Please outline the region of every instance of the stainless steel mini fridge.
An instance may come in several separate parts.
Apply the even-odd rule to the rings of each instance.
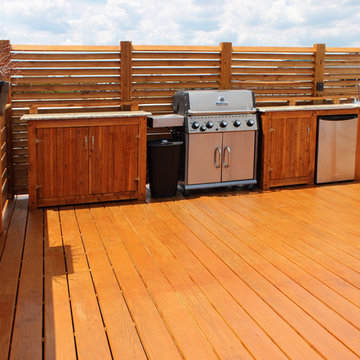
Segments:
[[[355,162],[358,118],[356,114],[349,114],[347,115],[339,115],[319,116],[318,121],[317,163],[316,168],[316,183],[323,183],[353,180],[355,173]]]

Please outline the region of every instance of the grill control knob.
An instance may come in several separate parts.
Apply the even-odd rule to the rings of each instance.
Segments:
[[[204,125],[203,124],[200,128],[200,130],[203,131],[201,132],[206,131],[206,126]]]
[[[253,126],[255,122],[253,121],[255,120],[249,119],[246,124],[248,124],[246,125],[250,127]]]
[[[214,126],[214,123],[212,121],[208,121],[206,125],[207,128],[210,129]]]
[[[241,124],[240,120],[235,120],[233,124],[235,127],[240,127]]]
[[[194,129],[198,129],[200,125],[198,122],[193,122],[192,125],[193,130]]]
[[[228,124],[226,120],[222,120],[220,123],[220,127],[225,128]]]

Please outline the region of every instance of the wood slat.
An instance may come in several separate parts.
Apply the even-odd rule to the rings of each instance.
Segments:
[[[240,66],[261,67],[272,67],[277,66],[293,68],[302,67],[309,68],[313,69],[314,65],[312,61],[292,61],[280,60],[274,61],[276,60],[265,61],[255,60],[257,61],[246,60],[248,61],[240,60],[234,60],[233,58],[232,62],[232,66]]]
[[[338,66],[340,67],[344,66],[355,67],[359,67],[360,65],[360,61],[358,60],[333,60],[331,61],[325,61],[325,66],[328,67],[334,67]]]
[[[10,356],[10,359],[40,359],[42,356],[43,320],[42,314],[43,298],[43,232],[44,228],[43,223],[43,214],[42,210],[36,210],[30,215],[27,225],[22,267],[17,301]]]
[[[133,91],[132,96],[136,99],[147,98],[148,96],[157,97],[157,96],[162,97],[168,97],[173,96],[176,91],[176,89],[172,90],[159,90],[161,91],[156,90],[146,91],[147,90],[142,91],[138,90]]]
[[[28,93],[13,93],[12,98],[14,102],[28,99],[29,100],[33,100],[35,97],[37,100],[48,99],[64,100],[67,99],[100,99],[104,100],[104,99],[108,98],[112,100],[115,98],[119,98],[120,100],[120,95],[119,91],[110,91],[106,92],[102,91],[91,91],[89,92],[86,91],[82,92],[68,92],[70,93],[62,92],[50,92]]]
[[[181,300],[187,308],[198,325],[207,335],[208,339],[219,356],[225,358],[230,358],[236,354],[245,359],[251,357],[239,340],[234,335],[208,302],[204,295],[199,291],[192,281],[184,271],[174,263],[168,264],[169,259],[165,249],[157,241],[157,250],[154,242],[155,240],[149,230],[147,225],[143,223],[140,219],[132,214],[132,205],[125,208],[116,208],[116,213],[117,219],[121,219],[125,215],[135,229],[139,236],[141,241],[145,242],[145,245],[156,259],[158,265],[176,291]],[[152,262],[151,257],[144,255],[139,257],[139,245],[137,245],[137,249],[135,253],[134,241],[128,241],[124,242],[127,249],[134,258],[143,277],[147,280],[154,275],[155,268],[150,267],[149,260]],[[157,257],[158,252],[163,255]],[[147,264],[146,268],[140,264]],[[167,263],[165,266],[163,260]]]
[[[95,286],[97,290],[98,297],[109,338],[110,346],[117,358],[132,359],[146,359],[146,356],[130,313],[120,287],[118,285],[117,280],[113,272],[111,263],[105,250],[101,239],[97,232],[97,226],[88,208],[84,207],[76,210],[76,215],[82,235]],[[104,221],[105,214],[102,212],[102,216],[98,221]]]
[[[181,66],[190,67],[208,67],[206,66],[213,67],[217,67],[221,64],[220,63],[219,61],[209,60],[186,60],[188,61],[182,60],[133,60],[132,66],[135,68],[138,67],[146,67],[150,68],[155,67]]]
[[[274,74],[292,74],[290,73],[299,74],[311,74],[315,71],[311,68],[305,69],[307,68],[283,67],[277,66],[265,68],[252,68],[240,67],[236,67],[232,66],[232,72],[235,74],[265,74],[269,73]]]
[[[254,53],[236,52],[234,48],[233,49],[232,58],[235,59],[241,59],[246,60],[244,59],[255,60],[285,60],[308,61],[313,61],[314,59],[313,55],[311,54],[287,54],[277,53],[273,54],[269,53]]]
[[[281,241],[277,230],[272,242],[269,242],[269,237],[267,233],[263,233],[258,236],[263,240],[251,247],[262,252],[268,260],[297,283],[301,285],[309,292],[321,300],[326,301],[327,305],[335,310],[340,315],[358,329],[360,328],[357,319],[360,318],[358,314],[360,309],[356,307],[359,299],[359,294],[357,290],[351,286],[347,286],[346,282],[341,286],[341,279],[331,275],[331,273],[324,271],[322,267],[295,252],[289,247]],[[229,220],[231,217],[232,223],[228,223],[225,219],[226,227],[234,231],[238,231],[238,226],[239,220],[244,227],[249,228],[253,224],[250,219],[254,216],[254,212],[250,210],[251,214],[249,218],[246,213],[244,215],[247,219],[238,219],[238,215],[231,216],[229,211]],[[351,299],[350,301],[333,291],[328,287],[324,285],[323,280],[328,285],[339,286],[343,295],[347,294]],[[268,224],[268,220],[265,215],[258,224]],[[271,233],[273,234],[276,227],[269,225],[264,225],[268,228],[272,229]],[[263,252],[266,248],[272,248],[271,254]],[[310,273],[305,273],[299,268],[305,268]],[[293,258],[297,259],[295,264],[289,260]],[[316,280],[318,273],[322,281]],[[249,200],[251,210],[251,199]],[[226,207],[222,208],[228,212]],[[282,225],[278,224],[277,228]],[[219,205],[216,202],[215,206]]]
[[[65,60],[109,60],[120,60],[120,53],[98,53],[100,52],[94,53],[70,53],[66,54],[54,53],[50,53],[46,51],[42,53],[30,53],[12,52],[11,55],[12,60],[17,60],[15,61],[24,60],[43,60],[47,61],[52,60],[56,61]]]
[[[102,68],[74,69],[62,69],[56,68],[58,69],[16,69],[16,76],[45,76],[71,75],[77,76],[78,75],[85,75],[98,76],[109,75],[116,76],[119,72],[117,68],[111,69]]]
[[[69,45],[63,45],[65,46],[57,45],[12,45],[10,50],[17,52],[25,51],[38,52],[44,51],[49,52],[53,52],[57,51],[64,52],[120,52],[120,46],[91,46]]]
[[[116,68],[120,67],[120,61],[101,61],[97,60],[95,61],[21,61],[17,61],[14,67],[14,71],[18,72],[19,69],[28,68],[35,68],[39,69],[44,68],[55,68],[53,69],[62,68],[79,68],[77,67],[86,68],[105,68],[109,67]]]
[[[220,249],[224,247],[219,242],[220,239],[242,259],[238,258],[236,262],[231,261],[234,255],[221,255],[221,258],[226,261],[233,270],[240,275],[245,278],[249,285],[263,297],[269,303],[306,339],[311,343],[311,339],[321,337],[325,340],[323,343],[317,343],[318,349],[326,358],[336,358],[343,356],[355,359],[357,356],[346,347],[340,343],[311,317],[308,317],[301,307],[296,306],[299,298],[293,302],[287,297],[294,289],[295,284],[291,285],[291,281],[283,279],[288,286],[286,293],[287,296],[283,296],[279,291],[279,285],[275,279],[275,285],[272,281],[278,276],[283,277],[271,264],[262,262],[262,268],[257,270],[261,273],[256,273],[251,270],[255,265],[257,256],[249,246],[244,247],[239,237],[231,235],[227,229],[223,229],[218,220],[214,223],[214,217],[210,220],[206,214],[202,212],[197,214],[196,220],[191,220],[188,225],[192,227],[193,232],[203,240],[214,251],[219,254]],[[182,217],[188,211],[194,211],[191,205],[187,204],[185,208],[181,210]],[[337,314],[329,312],[331,318]],[[352,341],[352,346],[356,348],[356,343]],[[301,291],[303,296],[307,296],[306,292]],[[317,311],[311,313],[316,316]],[[273,301],[275,295],[277,301]],[[246,236],[251,236],[248,232]],[[316,302],[315,297],[312,301]]]
[[[218,81],[219,79],[219,75],[189,75],[184,74],[180,75],[174,75],[176,76],[168,75],[159,75],[161,76],[153,75],[146,76],[138,75],[134,75],[133,77],[133,81],[134,83],[145,82],[168,82],[187,81],[191,82],[198,81]]]
[[[187,226],[183,223],[171,212],[170,212],[165,204],[159,204],[153,203],[152,207],[157,215],[157,221],[152,221],[153,226],[157,226],[157,224],[163,220],[168,228],[172,229],[172,234],[176,228],[176,233],[179,240],[173,242],[168,239],[163,243],[171,244],[171,248],[182,248],[181,242],[187,247],[188,251],[182,252],[180,257],[184,263],[201,261],[202,265],[210,272],[244,309],[261,327],[282,350],[289,358],[304,357],[317,358],[318,356],[292,328],[282,319],[237,275],[228,267],[203,243],[195,236]],[[197,279],[202,270],[191,265],[189,269],[195,278]],[[262,351],[261,346],[254,351]],[[191,256],[195,256],[197,260],[193,260]],[[180,256],[178,251],[176,257]],[[205,284],[210,283],[206,280]]]
[[[241,81],[241,85],[245,87],[264,87],[270,89],[284,88],[285,89],[298,88],[303,88],[301,87],[309,88],[313,86],[312,82],[308,81],[307,82],[295,81],[266,81],[251,80],[247,81]]]
[[[212,82],[192,82],[170,83],[148,83],[144,84],[138,83],[133,85],[133,90],[145,89],[150,91],[153,89],[182,89],[186,88],[187,89],[192,88],[196,89],[209,88],[219,88],[219,83],[216,81]]]
[[[12,216],[13,220],[10,224],[7,235],[1,258],[0,267],[0,300],[1,304],[0,311],[0,353],[3,358],[7,358],[10,351],[10,341],[12,334],[12,330],[18,287],[18,281],[21,268],[20,266],[25,235],[25,230],[26,224],[28,200],[26,198],[17,200],[16,201],[14,212]]]
[[[325,61],[329,61],[330,62],[338,60],[357,61],[359,61],[360,59],[360,55],[356,53],[349,53],[335,54],[327,53],[325,56]]]
[[[6,206],[3,211],[3,217],[2,221],[3,229],[2,233],[0,235],[0,261],[2,256],[4,247],[5,246],[8,230],[13,213],[13,212],[15,205],[15,200],[13,199],[9,199]]]
[[[360,48],[356,47],[348,48],[350,47],[327,47],[326,50],[327,52],[332,53],[360,53]]]
[[[294,82],[299,81],[307,80],[312,81],[313,77],[309,75],[297,75],[299,74],[285,75],[280,74],[274,75],[262,75],[252,74],[251,77],[247,75],[241,75],[233,73],[232,77],[232,81],[236,81],[249,80],[249,78],[253,80],[274,81],[278,81],[293,80]]]
[[[165,210],[160,206],[137,205],[134,209],[137,218],[143,217],[144,222],[147,222],[148,226],[156,235],[162,243],[160,246],[166,246],[175,258],[179,259],[193,280],[201,289],[211,302],[216,309],[221,313],[227,322],[240,337],[251,353],[256,358],[261,358],[271,353],[273,358],[286,358],[283,354],[256,324],[243,309],[226,291],[218,280],[207,270],[203,266],[199,261],[181,241],[181,237],[176,235],[169,227],[170,223],[173,226],[175,218],[171,218]],[[176,228],[180,228],[182,224],[176,223]],[[246,323],[246,327],[241,326]],[[187,236],[192,236],[188,233]]]
[[[282,94],[288,96],[293,96],[297,94],[301,94],[311,96],[312,94],[312,87],[311,89],[307,88],[303,89],[264,89],[250,88],[254,91],[255,95],[261,94],[263,95],[267,95],[271,96],[273,94],[277,95],[278,94]]]
[[[211,68],[212,67],[200,68],[183,67],[181,68],[158,68],[155,67],[151,68],[134,68],[133,70],[133,74],[157,74],[155,75],[162,74],[216,74],[220,73],[220,72],[219,68],[215,67]]]
[[[274,53],[310,53],[310,55],[313,51],[313,47],[245,47],[233,46],[233,52],[239,52],[260,53],[269,53],[267,52]]]
[[[354,68],[356,67],[351,68],[345,67],[347,68],[335,67],[334,68],[327,66],[325,66],[324,73],[325,71],[325,76],[328,74],[342,74],[353,75],[355,79],[358,76],[360,68]]]
[[[77,76],[55,77],[51,76],[45,77],[34,77],[32,76],[27,78],[25,77],[13,77],[11,82],[15,85],[30,84],[30,85],[45,84],[49,85],[58,84],[75,84],[73,83],[80,84],[102,84],[120,83],[120,76],[115,76],[103,77],[99,76],[93,77],[75,77]]]
[[[57,84],[59,85],[52,84],[48,84],[42,85],[38,84],[24,85],[12,85],[12,93],[21,92],[29,92],[42,91],[40,92],[51,91],[61,92],[68,91],[78,91],[76,92],[84,91],[107,90],[115,90],[120,91],[120,87],[119,84],[107,84],[100,84],[82,85],[78,84],[74,85],[67,85]],[[37,96],[34,93],[33,96]]]
[[[68,100],[60,101],[56,100],[50,101],[52,100],[37,101],[39,100],[33,101],[14,101],[13,104],[14,108],[29,108],[30,106],[45,107],[62,107],[67,108],[65,107],[96,106],[104,106],[119,105],[120,99],[115,100],[111,99],[107,99],[87,100]]]
[[[181,359],[180,353],[168,331],[168,329],[156,307],[148,290],[133,263],[133,259],[125,248],[123,243],[127,236],[135,240],[136,236],[128,225],[128,223],[123,224],[113,213],[113,208],[106,207],[106,213],[107,219],[98,223],[99,228],[103,236],[102,238],[117,277],[121,286],[136,325],[139,330],[146,352],[149,358],[162,359]],[[120,241],[117,240],[120,234]],[[93,215],[96,216],[95,210]]]
[[[65,255],[68,271],[68,281],[69,291],[71,298],[72,316],[74,324],[74,329],[78,356],[85,359],[91,357],[105,359],[111,359],[111,355],[107,338],[94,289],[93,280],[88,266],[88,262],[79,233],[77,221],[73,209],[69,208],[60,211],[61,225],[62,233],[65,250]]]
[[[157,52],[161,51],[168,52],[219,52],[219,49],[220,50],[218,46],[180,46],[172,45],[174,46],[162,45],[133,45],[132,49],[136,52],[141,52],[148,51]]]
[[[217,53],[209,53],[201,52],[203,53],[177,52],[149,52],[151,51],[143,52],[133,51],[133,59],[189,59],[197,59],[208,60],[219,59],[219,54]]]
[[[341,80],[352,79],[356,79],[358,78],[358,74],[343,74],[335,73],[337,74],[331,73],[325,73],[324,76],[324,80],[325,82],[329,80]]]

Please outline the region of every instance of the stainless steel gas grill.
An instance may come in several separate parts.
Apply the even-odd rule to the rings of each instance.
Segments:
[[[177,91],[174,96],[174,112],[184,116],[185,134],[185,167],[184,190],[224,186],[257,184],[256,171],[259,123],[253,91],[243,90],[233,90],[211,91],[205,90],[203,91]]]

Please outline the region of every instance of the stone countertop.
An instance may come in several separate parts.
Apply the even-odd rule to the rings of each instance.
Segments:
[[[24,121],[39,120],[64,120],[85,119],[89,119],[112,118],[132,117],[145,116],[151,116],[152,114],[148,112],[140,111],[117,111],[113,112],[86,112],[64,113],[60,113],[38,114],[29,114],[23,115],[21,119]]]
[[[263,107],[258,107],[259,112],[262,113],[268,112],[291,111],[305,111],[328,110],[351,109],[356,109],[360,108],[360,104],[357,104],[351,103],[349,104],[328,104],[310,105],[306,105],[300,106],[302,105],[294,106],[285,106]]]

